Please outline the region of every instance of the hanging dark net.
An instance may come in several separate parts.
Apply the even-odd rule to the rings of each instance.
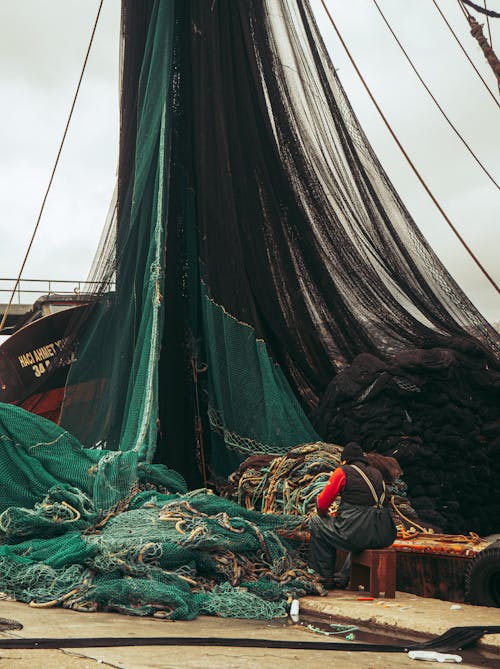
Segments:
[[[445,529],[489,531],[500,523],[496,508],[498,472],[498,381],[495,358],[499,350],[498,336],[466,298],[425,241],[388,180],[357,121],[326,53],[307,2],[222,2],[177,2],[172,40],[171,121],[168,209],[166,214],[165,317],[159,367],[160,436],[156,458],[182,471],[193,485],[201,472],[213,480],[234,470],[244,457],[256,453],[283,453],[293,445],[322,438],[339,444],[357,437],[367,450],[398,451],[394,442],[414,437],[422,447],[402,456],[422,514]],[[349,376],[350,363],[366,353],[378,358],[378,373],[366,374],[347,397],[336,391],[336,381]],[[408,349],[439,358],[441,350],[449,351],[446,364],[401,370],[398,356]],[[131,109],[143,55],[133,40],[133,51],[125,52],[125,76],[130,95],[123,103]],[[126,2],[125,34],[136,34],[136,25],[144,23],[143,12]],[[386,368],[400,384],[365,393]],[[138,173],[131,161],[122,163],[121,173],[131,179]],[[472,502],[470,488],[478,483],[481,491]],[[125,180],[122,195],[131,187]],[[418,387],[414,394],[401,389]]]
[[[499,336],[468,300],[430,248],[394,190],[357,121],[322,42],[309,5],[305,0],[123,0],[121,129],[118,191],[89,280],[105,282],[88,319],[79,329],[79,347],[67,381],[61,423],[85,448],[94,450],[102,491],[97,507],[107,508],[128,494],[147,464],[149,476],[163,482],[167,466],[181,472],[191,487],[208,482],[218,484],[250,454],[283,454],[296,445],[324,440],[340,444],[357,438],[367,450],[376,450],[399,458],[419,516],[450,531],[499,531],[500,379],[498,372]]]

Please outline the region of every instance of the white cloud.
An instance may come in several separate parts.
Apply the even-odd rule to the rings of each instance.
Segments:
[[[71,0],[20,0],[15,3],[2,3],[0,10],[0,82],[4,104],[0,108],[0,185],[1,277],[16,277],[35,224],[67,118],[99,3]],[[64,148],[40,226],[23,275],[28,278],[85,279],[103,226],[114,185],[118,146],[118,102],[119,2],[109,2],[104,4],[92,51]]]

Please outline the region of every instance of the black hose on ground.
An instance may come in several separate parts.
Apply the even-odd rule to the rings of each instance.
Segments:
[[[500,634],[500,626],[474,626],[472,627],[455,627],[432,640],[424,643],[404,646],[363,643],[319,641],[315,642],[221,637],[140,637],[68,638],[0,638],[0,649],[49,649],[72,648],[121,647],[130,646],[208,646],[306,650],[378,652],[407,652],[411,650],[433,650],[441,652],[453,652],[472,645],[485,634]]]

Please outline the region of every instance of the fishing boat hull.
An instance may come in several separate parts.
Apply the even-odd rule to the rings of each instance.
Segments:
[[[0,402],[15,404],[58,423],[68,373],[75,354],[76,338],[74,327],[76,322],[81,322],[90,308],[90,304],[79,304],[40,318],[22,327],[8,338],[0,347]]]

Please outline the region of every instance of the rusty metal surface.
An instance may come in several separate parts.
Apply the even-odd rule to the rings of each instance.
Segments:
[[[448,556],[420,553],[407,553],[397,552],[396,575],[397,590],[422,596],[455,602],[464,602],[465,596],[465,573],[472,557]]]

